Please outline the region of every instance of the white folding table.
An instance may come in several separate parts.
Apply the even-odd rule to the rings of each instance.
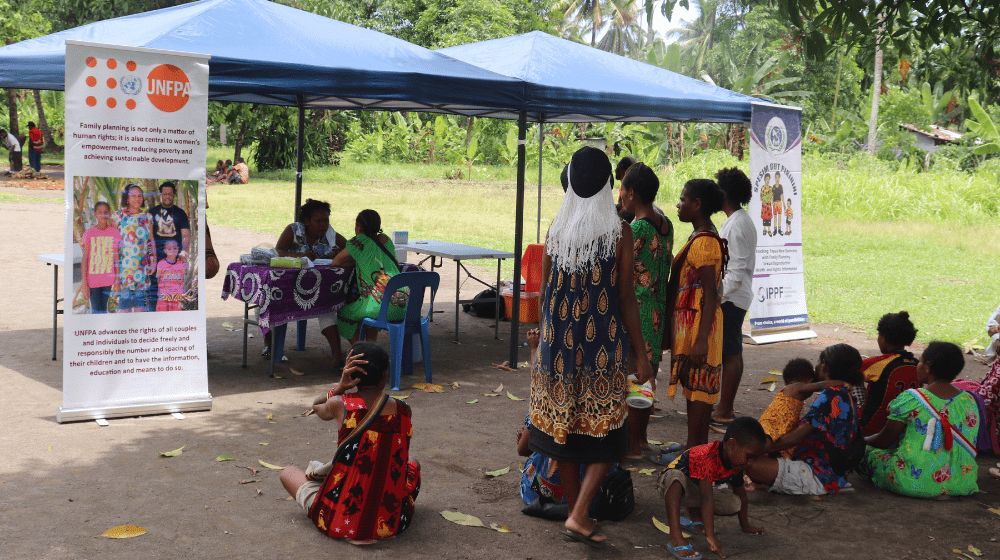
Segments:
[[[52,316],[53,320],[53,335],[52,360],[55,361],[57,354],[57,318],[59,314],[63,314],[63,310],[58,309],[58,303],[65,299],[58,297],[59,291],[59,266],[65,266],[66,258],[65,254],[42,254],[37,257],[39,261],[54,267],[53,302]],[[81,263],[82,258],[74,255],[73,264]]]
[[[428,240],[417,240],[394,245],[396,249],[427,255],[423,262],[429,258],[431,262],[431,270],[441,267],[445,258],[455,261],[456,265],[455,340],[458,340],[459,317],[461,304],[473,302],[470,300],[460,300],[461,273],[464,269],[466,276],[474,278],[461,261],[470,260],[497,259],[496,287],[497,297],[493,299],[496,306],[495,319],[495,339],[498,339],[501,295],[500,294],[500,275],[501,263],[503,259],[514,258],[514,253],[483,248],[442,241]],[[476,301],[489,302],[488,298]]]

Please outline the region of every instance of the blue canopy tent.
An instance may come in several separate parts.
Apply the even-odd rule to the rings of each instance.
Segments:
[[[305,108],[422,111],[476,116],[499,111],[516,112],[523,100],[522,81],[502,76],[390,36],[264,0],[203,0],[169,8],[107,20],[44,36],[0,48],[0,87],[64,91],[66,39],[205,54],[210,55],[209,97],[213,100],[295,106],[300,110],[295,210],[301,205],[302,137]]]
[[[487,70],[525,81],[525,101],[519,116],[519,159],[515,243],[515,273],[520,270],[520,258],[523,248],[522,224],[524,209],[524,144],[527,120],[541,124],[548,122],[712,122],[750,123],[752,98],[657,67],[547,34],[539,30],[525,34],[442,49],[438,52]],[[519,319],[520,282],[514,282],[511,339],[517,339]],[[540,223],[542,126],[539,130],[539,229]],[[516,349],[512,343],[510,356],[511,364],[516,363]],[[485,116],[507,117],[503,113]]]

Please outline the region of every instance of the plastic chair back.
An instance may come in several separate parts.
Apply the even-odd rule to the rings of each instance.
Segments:
[[[542,276],[544,253],[544,244],[529,244],[525,251],[521,261],[521,275],[525,280],[524,292],[527,293],[539,292]]]
[[[405,288],[410,289],[403,324],[409,327],[419,326],[422,320],[429,318],[433,308],[434,298],[440,282],[440,276],[437,272],[418,271],[416,272],[401,272],[390,278],[386,286],[378,319],[378,323],[389,323],[387,316],[392,296],[396,291]],[[426,288],[430,288],[430,303],[428,315],[425,319],[421,314]]]

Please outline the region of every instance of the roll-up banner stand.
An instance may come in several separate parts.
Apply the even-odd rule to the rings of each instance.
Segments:
[[[753,278],[753,300],[748,314],[752,332],[744,337],[747,342],[757,344],[812,338],[818,336],[811,329],[806,305],[801,228],[802,211],[801,154],[801,109],[764,103],[753,103],[750,131],[750,175],[753,185],[753,196],[747,210],[758,229],[755,272]]]
[[[212,409],[207,379],[204,271],[205,176],[209,56],[66,40],[65,137],[66,255],[81,251],[84,257],[77,275],[71,266],[64,267],[65,316],[63,367],[63,405],[56,414],[59,422]]]

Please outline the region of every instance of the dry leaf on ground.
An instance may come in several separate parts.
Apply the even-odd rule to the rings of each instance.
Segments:
[[[235,460],[235,457],[226,455],[221,455],[216,458],[217,463],[218,462],[219,462]]]
[[[478,398],[470,401],[467,401],[466,404],[474,404],[478,402],[479,400]]]
[[[499,393],[483,393],[482,395],[486,397],[495,397],[499,396]]]
[[[182,447],[171,451],[165,452],[159,452],[159,455],[166,457],[175,457],[181,455],[183,450],[186,445],[182,445]]]
[[[483,472],[488,477],[499,477],[509,473],[510,467],[508,467],[501,469],[493,471]]]
[[[506,394],[509,399],[517,401],[523,400],[525,399],[521,398],[515,396],[510,392],[508,390]]]
[[[262,460],[258,460],[259,464],[269,469],[276,470],[282,470],[287,467],[285,467],[279,466],[267,463]]]
[[[122,525],[111,528],[97,537],[103,537],[117,539],[129,538],[143,535],[147,533],[146,529],[133,525]]]
[[[502,392],[504,387],[502,383],[491,392],[497,393],[501,393]]]
[[[657,529],[666,534],[670,535],[670,528],[668,525],[661,522],[654,517],[652,519],[653,524]],[[682,538],[688,539],[692,537],[692,534],[682,530]]]
[[[499,524],[495,523],[491,523],[489,528],[501,533],[508,533],[512,532],[511,529],[504,525]]]
[[[461,387],[460,383],[458,382],[452,382],[449,384],[452,389],[460,389]]]
[[[418,383],[413,385],[413,389],[414,388],[420,389],[427,393],[443,393],[444,389],[439,385],[427,383]]]
[[[486,527],[479,518],[459,512],[455,512],[446,510],[439,513],[447,520],[459,525],[477,527]]]

